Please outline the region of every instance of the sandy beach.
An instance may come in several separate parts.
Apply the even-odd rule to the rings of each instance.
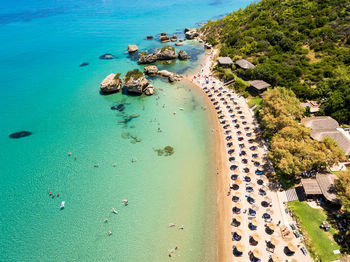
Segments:
[[[302,246],[300,239],[296,239],[291,232],[290,224],[285,217],[283,200],[279,199],[277,191],[272,189],[272,185],[268,180],[267,174],[263,174],[259,169],[267,160],[267,151],[263,141],[259,135],[259,126],[253,113],[249,108],[246,100],[242,97],[226,87],[217,79],[211,77],[211,69],[216,50],[206,54],[197,73],[186,76],[185,81],[200,89],[202,94],[207,97],[207,104],[213,128],[211,131],[215,140],[215,158],[217,190],[217,261],[249,261],[253,258],[262,261],[280,261],[294,258],[297,261],[312,261],[309,255],[305,256],[300,250]],[[288,245],[294,246],[296,250],[287,255]],[[236,252],[238,242],[242,246],[243,252]],[[233,222],[235,217],[240,217],[241,221],[237,225]],[[238,240],[233,238],[235,232],[239,234]],[[233,209],[239,205],[238,211],[234,214]],[[238,195],[236,202],[232,199]],[[236,153],[228,154],[229,150]],[[250,213],[253,208],[255,215]],[[252,187],[252,192],[246,189]],[[258,225],[252,227],[252,222]],[[269,226],[275,229],[269,231]],[[233,174],[238,177],[232,179]]]

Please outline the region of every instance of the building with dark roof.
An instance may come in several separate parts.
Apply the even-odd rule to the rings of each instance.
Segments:
[[[328,201],[337,204],[339,204],[339,200],[334,184],[336,179],[337,179],[335,175],[333,174],[317,174],[315,178],[301,179],[301,184],[305,194],[306,198],[306,199],[323,197]]]
[[[249,89],[252,93],[256,94],[260,94],[267,90],[267,88],[271,86],[271,85],[262,80],[252,80],[254,81],[249,81]]]

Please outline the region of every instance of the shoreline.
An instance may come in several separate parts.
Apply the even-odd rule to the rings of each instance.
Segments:
[[[231,244],[231,236],[230,234],[231,230],[230,226],[231,220],[231,203],[230,196],[227,195],[227,186],[230,182],[229,179],[230,170],[226,163],[226,152],[223,147],[224,143],[224,136],[222,132],[222,128],[218,120],[216,111],[208,97],[205,93],[200,85],[197,81],[192,81],[195,73],[206,67],[210,68],[212,64],[211,58],[214,54],[205,53],[203,58],[199,62],[199,66],[194,71],[188,72],[182,81],[197,89],[204,98],[209,114],[210,123],[212,126],[211,132],[214,136],[214,141],[215,145],[214,150],[214,154],[215,170],[213,170],[216,177],[216,238],[217,246],[216,257],[216,261],[232,261],[234,257],[231,251],[232,249]]]

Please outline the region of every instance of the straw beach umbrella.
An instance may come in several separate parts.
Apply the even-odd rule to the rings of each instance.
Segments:
[[[279,241],[275,236],[272,236],[270,240],[270,243],[274,246],[278,245]]]
[[[270,197],[266,196],[264,197],[264,201],[265,201],[269,203],[273,202],[272,201],[272,199]]]
[[[237,235],[242,236],[243,236],[243,230],[239,229],[237,229],[234,231]]]
[[[257,242],[259,242],[261,239],[261,237],[258,233],[254,232],[256,233],[252,234],[252,238]]]
[[[244,252],[245,248],[245,245],[240,242],[235,246],[237,247],[235,247],[238,252]]]
[[[262,252],[258,249],[254,249],[253,252],[254,257],[258,259],[261,259],[262,255]]]
[[[272,257],[273,262],[282,262],[282,260],[278,254],[273,254]]]
[[[241,215],[237,215],[233,217],[234,220],[240,223],[244,220],[243,219]]]
[[[239,179],[236,179],[235,182],[235,184],[240,185],[244,182],[243,181]]]
[[[240,202],[236,202],[233,206],[235,208],[241,209],[242,208],[242,204]]]
[[[251,224],[254,226],[258,226],[259,223],[257,219],[253,218],[251,221]]]
[[[293,253],[295,253],[297,251],[297,247],[291,242],[289,242],[287,247],[288,247],[289,250]]]
[[[242,193],[237,191],[237,193],[236,191],[234,195],[239,198],[240,197],[242,196]]]
[[[271,222],[267,224],[267,227],[274,231],[275,229],[276,231],[277,225],[273,222]]]

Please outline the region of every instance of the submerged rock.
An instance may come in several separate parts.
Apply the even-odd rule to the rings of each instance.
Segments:
[[[146,38],[147,40],[151,40],[155,37],[151,36],[147,36]]]
[[[176,45],[174,46],[183,46],[183,42],[178,42],[174,44]]]
[[[80,64],[80,67],[83,67],[88,65],[90,64],[86,62],[82,62],[84,63]]]
[[[122,138],[127,139],[129,139],[129,133],[127,132],[123,132],[122,134]]]
[[[112,54],[108,53],[104,54],[99,57],[99,59],[106,60],[114,59],[115,58]]]
[[[120,111],[120,112],[124,110],[125,108],[124,104],[118,104],[117,106],[113,106],[112,105],[111,110],[116,110]]]
[[[22,137],[30,136],[32,133],[28,131],[19,131],[21,132],[16,132],[9,135],[10,138],[15,139],[24,138]]]
[[[109,75],[101,82],[100,87],[100,91],[104,94],[111,94],[117,92],[121,89],[122,83],[121,79],[120,78],[120,74],[113,74],[113,73]]]

